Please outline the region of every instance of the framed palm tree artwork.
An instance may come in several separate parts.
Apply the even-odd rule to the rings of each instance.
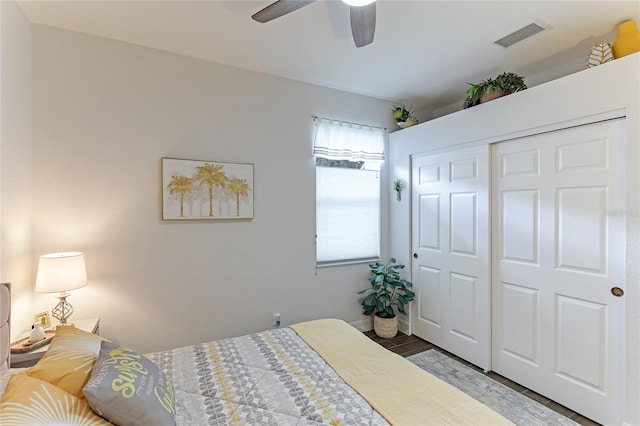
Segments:
[[[254,210],[253,205],[254,179],[253,164],[235,163],[167,158],[162,158],[162,183],[163,203],[162,214],[163,220],[226,219],[253,219]]]

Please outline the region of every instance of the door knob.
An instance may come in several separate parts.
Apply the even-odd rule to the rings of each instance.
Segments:
[[[614,296],[618,297],[622,297],[624,294],[624,290],[618,287],[613,287],[612,289],[611,287],[611,292]]]
[[[414,259],[418,259],[418,257],[419,257],[417,253],[414,253],[413,255]]]

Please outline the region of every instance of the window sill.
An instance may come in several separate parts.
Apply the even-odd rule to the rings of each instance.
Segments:
[[[317,268],[322,268],[338,266],[343,266],[359,264],[366,264],[378,262],[382,259],[380,258],[370,258],[368,259],[361,259],[351,260],[335,261],[319,263],[315,263]]]

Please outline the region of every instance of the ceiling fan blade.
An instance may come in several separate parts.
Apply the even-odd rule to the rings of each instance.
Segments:
[[[372,43],[374,38],[376,21],[376,3],[374,2],[365,6],[351,6],[350,10],[351,26],[353,37],[356,47],[362,47]]]
[[[315,1],[316,0],[278,0],[251,16],[256,22],[265,23],[267,22],[285,15],[305,6]]]

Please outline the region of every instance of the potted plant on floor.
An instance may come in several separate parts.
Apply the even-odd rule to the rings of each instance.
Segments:
[[[499,75],[495,78],[490,78],[479,83],[474,84],[468,83],[471,87],[466,92],[466,96],[463,105],[465,109],[512,93],[527,89],[524,78],[514,73],[506,72]]]
[[[390,258],[386,265],[378,262],[369,264],[371,275],[368,279],[370,286],[358,292],[358,294],[366,294],[361,303],[364,315],[374,315],[374,330],[379,337],[386,338],[394,337],[397,333],[397,318],[394,306],[399,313],[406,315],[405,305],[415,299],[415,294],[411,289],[413,285],[410,281],[402,279],[398,270],[403,269],[404,265],[396,264],[396,258]]]

